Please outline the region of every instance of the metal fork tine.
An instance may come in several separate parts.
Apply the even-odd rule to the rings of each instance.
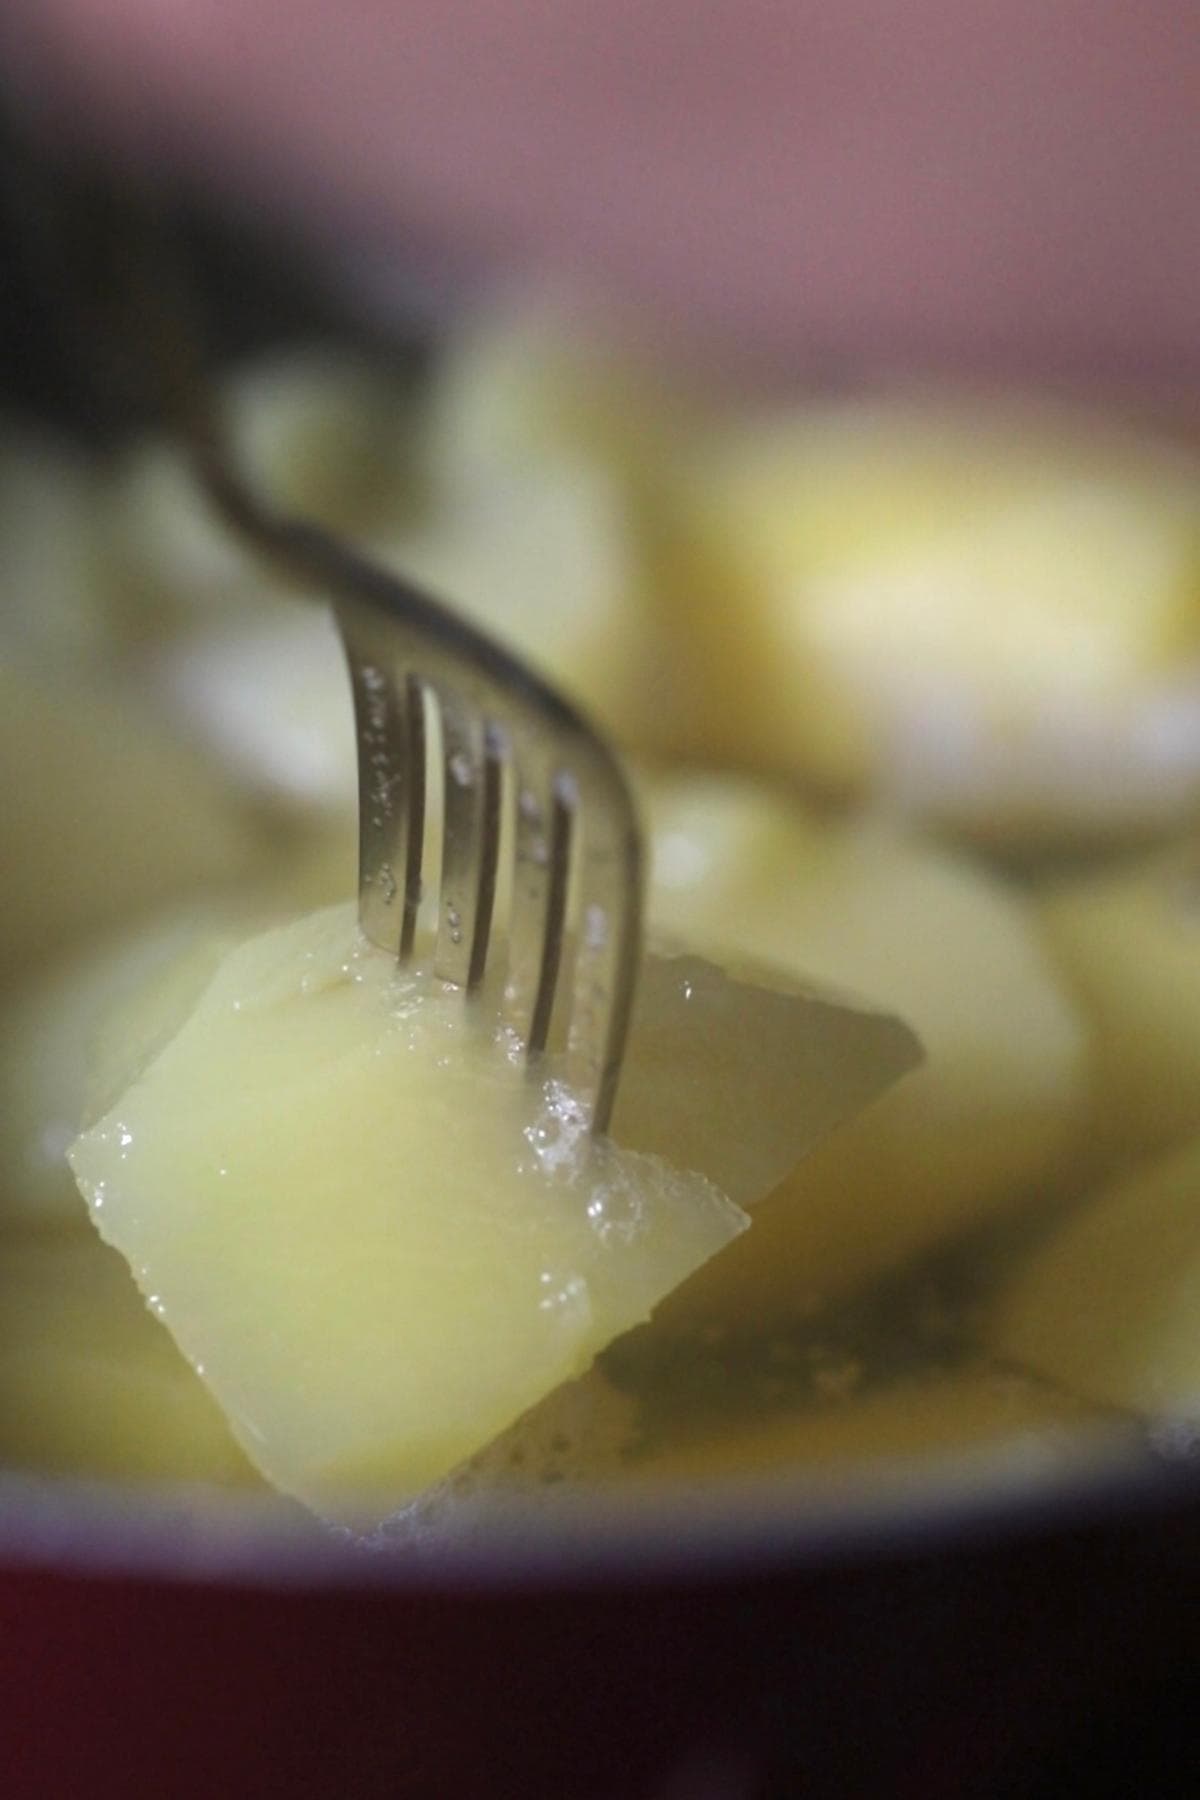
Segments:
[[[573,781],[559,773],[553,783],[549,837],[544,930],[535,999],[528,1032],[527,1049],[530,1057],[541,1055],[548,1041],[564,944],[572,846],[577,816],[578,797]]]
[[[533,1056],[545,1045],[553,992],[547,993],[547,976],[557,973],[557,955],[552,970],[547,967],[546,951],[549,940],[550,906],[553,886],[552,859],[555,848],[562,852],[564,843],[561,826],[556,840],[553,786],[533,759],[519,753],[515,773],[516,794],[513,879],[509,929],[508,976],[505,992],[507,1017]],[[541,1042],[534,1036],[535,1023]]]
[[[441,978],[471,990],[482,980],[489,942],[498,865],[502,776],[501,741],[495,729],[487,727],[476,707],[444,689],[438,695],[442,726],[443,806],[443,845],[440,900],[434,972]]]
[[[582,815],[581,843],[577,852],[579,889],[572,975],[572,999],[567,1042],[569,1079],[584,1084],[593,1093],[592,1130],[607,1132],[613,1107],[622,1051],[632,1009],[640,932],[640,848],[632,815],[613,814],[601,805],[584,808]]]
[[[422,891],[426,787],[427,774],[426,755],[425,686],[419,676],[410,672],[405,679],[405,747],[408,794],[403,890],[402,921],[398,955],[402,962],[412,956]]]
[[[504,734],[490,723],[486,728],[483,772],[482,843],[475,929],[467,981],[468,991],[482,984],[488,954],[498,882],[503,821],[504,775],[507,746]]]
[[[504,993],[506,1017],[521,1038],[527,1041],[528,1027],[536,1004],[548,893],[548,848],[545,835],[549,799],[521,758],[513,763],[513,830],[507,978]]]
[[[394,953],[400,948],[403,905],[402,888],[408,841],[409,764],[405,690],[396,685],[385,665],[373,658],[370,646],[342,620],[352,684],[359,752],[359,858],[360,922],[367,938]]]

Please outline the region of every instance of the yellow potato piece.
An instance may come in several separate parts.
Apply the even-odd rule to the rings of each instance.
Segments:
[[[148,1310],[121,1258],[91,1234],[63,1237],[0,1233],[0,1464],[41,1473],[96,1478],[248,1485],[255,1478],[210,1395]]]
[[[344,657],[330,608],[291,598],[257,605],[200,629],[177,633],[148,663],[147,672],[155,696],[169,711],[176,729],[197,744],[213,766],[227,770],[232,782],[295,818],[354,819],[357,799],[357,765],[351,694]]]
[[[691,644],[696,679],[709,693],[717,754],[803,775],[834,792],[872,793],[907,812],[1001,839],[1128,830],[1180,816],[1200,788],[1200,462],[1184,451],[1078,417],[999,405],[979,396],[970,406],[899,401],[811,411],[715,432],[682,473],[678,523],[683,654]]]
[[[227,381],[222,397],[224,418],[239,462],[268,503],[353,533],[405,516],[412,510],[412,471],[404,464],[405,410],[402,389],[383,370],[346,355],[312,350],[257,362]],[[264,590],[264,568],[213,508],[178,446],[156,438],[134,445],[114,463],[106,478],[106,602],[116,626],[144,641],[222,614],[252,612]]]
[[[254,829],[224,785],[125,696],[100,694],[80,686],[40,682],[9,667],[0,667],[0,764],[8,792],[0,816],[0,855],[6,883],[5,931],[0,947],[0,975],[19,973],[82,934],[96,932],[179,896],[193,897],[243,878],[262,854]]]
[[[351,909],[337,909],[244,944],[223,966],[185,1026],[108,1115],[76,1143],[71,1160],[99,1228],[127,1256],[145,1292],[218,1398],[243,1446],[273,1482],[326,1514],[363,1520],[387,1513],[480,1447],[544,1393],[582,1370],[610,1338],[647,1316],[660,1297],[744,1226],[743,1214],[704,1177],[682,1175],[655,1155],[581,1141],[582,1122],[559,1082],[528,1083],[503,1048],[473,1027],[459,994],[430,994],[356,937]],[[860,1015],[869,1053],[888,1076],[912,1058],[912,1039],[892,1022]],[[763,1075],[751,1070],[744,1093],[761,1103],[767,1135],[795,1138],[794,1078],[768,1106]],[[707,1091],[678,1055],[666,1065],[702,1116]],[[811,1006],[794,1001],[799,1036],[812,1024]],[[673,1110],[647,1107],[659,1130]],[[748,996],[740,987],[726,993],[730,1009]]]
[[[326,347],[310,347],[258,359],[235,372],[224,386],[225,417],[242,467],[264,495],[281,508],[351,533],[370,527],[383,516],[401,517],[414,503],[413,474],[408,464],[413,406],[400,374],[386,363]]]
[[[154,438],[130,447],[111,464],[105,475],[104,511],[107,524],[107,592],[102,591],[117,630],[135,638],[161,637],[196,618],[242,608],[262,586],[262,571],[207,501],[178,445]]]
[[[733,779],[682,777],[649,785],[653,859],[650,918],[719,959],[748,954],[846,992],[867,994],[909,1020],[926,1050],[926,1064],[819,1146],[756,1214],[755,1230],[680,1292],[667,1314],[738,1310],[751,1317],[803,1309],[868,1281],[947,1236],[1056,1181],[1078,1137],[1085,1092],[1085,1034],[1044,953],[1022,897],[962,858],[867,822],[831,825],[763,787]]]
[[[642,966],[632,1029],[614,1115],[616,1140],[683,1166],[697,1166],[741,1206],[752,1207],[834,1128],[853,1116],[921,1061],[920,1043],[906,1024],[871,1007],[793,980],[771,966],[735,957],[725,969],[690,953],[648,955]]]
[[[1200,863],[1189,846],[1164,855],[1053,885],[1040,901],[1040,918],[1048,945],[1093,1032],[1094,1102],[1090,1133],[1098,1161],[1125,1160],[1193,1134],[1200,1123]]]
[[[411,567],[527,655],[627,744],[646,749],[704,742],[680,637],[657,592],[676,464],[694,432],[696,408],[689,396],[663,382],[659,367],[640,352],[633,334],[559,306],[488,312],[459,330],[448,346],[430,393],[426,449],[433,507],[423,527],[389,547],[401,567]]]
[[[660,358],[651,361],[637,347],[633,336],[614,320],[602,323],[561,306],[528,306],[484,312],[460,328],[447,347],[430,395],[428,431],[429,459],[436,483],[451,492],[467,491],[501,471],[545,468],[557,462],[589,462],[616,477],[636,504],[648,498],[662,478],[663,463],[678,450],[692,424],[690,404],[679,391],[663,383]]]
[[[977,1362],[956,1370],[932,1370],[833,1398],[761,1409],[735,1403],[704,1418],[648,1426],[638,1395],[617,1389],[599,1368],[554,1393],[388,1528],[390,1534],[417,1538],[471,1532],[515,1502],[526,1520],[531,1506],[561,1510],[564,1495],[601,1497],[607,1516],[660,1499],[727,1508],[750,1491],[761,1504],[766,1477],[778,1502],[786,1491],[795,1507],[815,1502],[879,1505],[882,1497],[944,1504],[951,1495],[1027,1491],[1031,1483],[1071,1477],[1099,1464],[1109,1468],[1119,1448],[1136,1455],[1142,1449],[1135,1431],[1038,1379]]]
[[[50,438],[0,427],[0,649],[6,661],[11,653],[45,669],[66,668],[92,661],[102,663],[112,652],[110,623],[98,598],[98,578],[102,560],[97,483],[92,466],[83,456]]]
[[[1038,1249],[1001,1300],[984,1331],[991,1348],[1091,1400],[1133,1410],[1153,1420],[1172,1413],[1200,1420],[1200,1143],[1194,1141],[1163,1159],[1144,1166],[1089,1199]]]
[[[645,625],[644,573],[636,554],[625,502],[618,486],[602,467],[563,459],[527,470],[491,472],[471,493],[446,493],[413,528],[380,536],[374,545],[381,560],[428,590],[524,657],[617,736],[626,739],[637,734],[651,653]]]
[[[88,1228],[87,1214],[66,1160],[66,1152],[86,1118],[104,1112],[136,1071],[138,1053],[151,1054],[179,1024],[218,962],[221,941],[203,912],[179,913],[68,960],[4,1000],[0,1013],[0,1223],[51,1229]]]
[[[1079,1428],[1098,1421],[1094,1409],[1033,1381],[979,1367],[963,1371],[926,1373],[853,1396],[757,1418],[721,1419],[720,1428],[686,1434],[627,1461],[627,1475],[640,1481],[737,1480],[788,1473],[808,1484],[845,1482],[869,1471],[875,1481],[903,1474],[928,1482],[949,1477],[948,1460],[953,1457],[960,1478],[978,1477],[980,1464],[994,1461],[993,1474],[1017,1479],[1079,1464],[1084,1454]]]

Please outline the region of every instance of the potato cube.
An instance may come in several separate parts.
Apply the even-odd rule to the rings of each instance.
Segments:
[[[1189,847],[1106,871],[1057,883],[1047,890],[1040,904],[1040,918],[1049,947],[1093,1034],[1094,1100],[1090,1130],[1098,1161],[1124,1160],[1194,1134],[1200,1123],[1200,866]]]
[[[31,964],[62,948],[83,931],[96,932],[174,898],[210,892],[244,877],[260,859],[258,835],[228,789],[152,718],[122,696],[38,681],[11,668],[0,667],[0,763],[8,790],[0,818],[0,852],[7,890],[4,938],[0,946],[0,974],[25,974]]]
[[[1164,1158],[1138,1168],[1089,1198],[1037,1249],[1001,1299],[985,1331],[991,1348],[1093,1401],[1143,1414],[1149,1420],[1177,1414],[1200,1426],[1200,1144],[1195,1140]]]
[[[744,1214],[703,1176],[682,1175],[658,1154],[589,1142],[577,1104],[553,1073],[530,1082],[499,1039],[477,1026],[458,992],[438,993],[357,938],[352,909],[335,909],[247,942],[226,961],[185,1026],[105,1117],[76,1143],[71,1159],[100,1231],[127,1256],[145,1293],[218,1398],[243,1446],[271,1480],[321,1512],[360,1522],[379,1519],[481,1446],[548,1390],[581,1371],[613,1336],[646,1317],[665,1292],[744,1227]],[[796,1098],[795,1059],[779,1058],[779,1075],[743,1069],[741,1116],[771,1138],[804,1139],[811,1123]],[[642,1108],[653,1120],[702,1119],[714,1079],[727,1085],[731,1071],[718,1057],[707,1085],[680,1055],[660,1060],[663,1106]],[[875,1087],[912,1059],[912,1038],[892,1021],[857,1014]],[[798,1037],[811,1031],[812,1005],[792,1001]],[[722,998],[730,1010],[747,1001],[747,990],[730,984]]]
[[[1200,790],[1200,462],[1182,449],[1066,414],[976,400],[969,407],[912,401],[828,408],[722,430],[697,446],[682,482],[679,535],[682,643],[693,646],[697,680],[708,689],[716,753],[802,776],[833,793],[871,794],[901,811],[1006,842],[1125,832],[1182,817]]]
[[[0,1464],[41,1473],[105,1479],[248,1485],[256,1479],[210,1395],[148,1310],[121,1258],[93,1235],[27,1235],[11,1231],[0,1234]]]
[[[669,1309],[737,1308],[755,1316],[806,1308],[863,1283],[1056,1180],[1075,1145],[1084,1111],[1086,1036],[1041,947],[1026,904],[1018,894],[958,856],[867,822],[832,825],[764,787],[731,779],[684,777],[648,786],[654,860],[650,910],[652,921],[723,960],[749,954],[842,991],[867,995],[909,1020],[926,1050],[926,1064],[823,1142],[756,1214],[754,1231],[682,1291]]]

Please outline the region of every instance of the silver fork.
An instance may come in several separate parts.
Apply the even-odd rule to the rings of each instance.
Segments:
[[[296,582],[333,602],[350,672],[357,727],[359,783],[359,916],[366,938],[406,962],[412,958],[427,872],[423,866],[427,796],[440,801],[444,822],[432,971],[472,997],[494,992],[531,1065],[562,1038],[568,1077],[589,1108],[594,1133],[608,1128],[632,1007],[640,951],[642,883],[640,835],[628,784],[611,749],[569,704],[518,659],[405,580],[380,568],[322,528],[278,515],[242,480],[227,449],[202,363],[190,289],[158,197],[51,163],[42,149],[26,147],[20,169],[49,291],[74,301],[77,340],[139,390],[149,377],[150,397],[190,454],[204,488],[231,527]],[[484,982],[501,961],[495,902],[505,856],[512,875],[504,982]],[[85,226],[90,256],[78,254]]]
[[[412,960],[427,874],[424,856],[427,799],[440,800],[443,823],[433,974],[477,996],[503,954],[504,982],[488,983],[531,1065],[561,1038],[571,1087],[590,1105],[590,1129],[602,1134],[609,1126],[632,1007],[641,943],[642,865],[640,833],[629,786],[612,749],[565,699],[504,648],[397,575],[387,572],[320,527],[272,514],[234,473],[214,428],[193,424],[188,434],[205,487],[231,525],[306,589],[328,595],[334,606],[350,672],[356,718],[359,786],[359,919],[366,938],[404,962]],[[512,898],[504,941],[498,944],[495,904],[503,857],[510,862]]]

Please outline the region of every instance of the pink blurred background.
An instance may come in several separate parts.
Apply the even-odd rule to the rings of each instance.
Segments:
[[[649,307],[675,341],[785,380],[847,364],[1028,373],[1141,385],[1169,399],[1200,376],[1200,234],[1195,227],[1200,151],[1200,29],[1193,6],[1169,0],[979,0],[965,8],[946,0],[708,0],[493,0],[457,5],[428,0],[294,0],[285,10],[259,0],[8,0],[6,65],[56,133],[186,177],[241,209],[285,219],[325,245],[374,300],[423,271],[550,273]]]

